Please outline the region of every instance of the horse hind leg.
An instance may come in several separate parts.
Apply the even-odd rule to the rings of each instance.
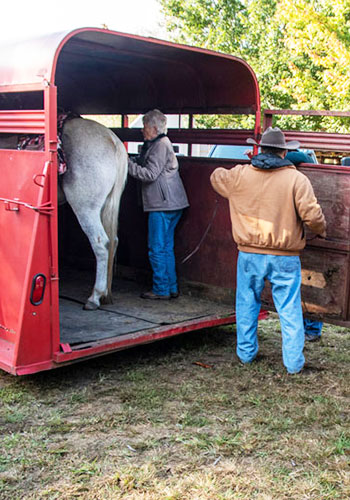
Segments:
[[[100,217],[100,210],[91,213],[90,211],[82,210],[78,212],[74,210],[80,224],[84,232],[88,238],[96,259],[96,274],[94,286],[91,294],[84,306],[84,310],[96,310],[104,299],[111,300],[108,296],[107,278],[109,245],[109,239],[103,227]]]
[[[127,174],[127,155],[124,146],[120,144],[116,145],[116,176],[113,187],[106,199],[101,215],[102,223],[110,242],[108,262],[107,285],[108,292],[106,297],[103,299],[105,303],[112,303],[112,283],[114,271],[115,259],[118,243],[118,237],[117,233],[118,227],[118,221],[121,196],[125,185]],[[115,165],[115,158],[111,164]]]
[[[119,240],[117,235],[112,240],[114,244],[111,242],[111,238],[109,235],[108,253],[107,276],[107,293],[101,297],[101,303],[106,305],[113,304],[112,286],[112,282],[113,276],[116,271],[116,264],[115,257],[118,246]]]

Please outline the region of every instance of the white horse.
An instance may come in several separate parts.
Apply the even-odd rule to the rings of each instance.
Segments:
[[[116,135],[103,125],[91,120],[80,118],[73,118],[66,121],[63,127],[62,138],[62,145],[68,170],[60,177],[59,202],[65,201],[69,203],[90,243],[96,258],[96,274],[94,286],[91,294],[84,306],[85,310],[96,310],[103,303],[112,303],[112,297],[111,291],[113,272],[113,264],[118,243],[117,230],[120,199],[124,188],[127,176],[127,153],[123,144]]]

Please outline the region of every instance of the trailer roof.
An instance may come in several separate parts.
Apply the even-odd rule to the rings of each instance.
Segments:
[[[156,107],[167,113],[256,113],[260,108],[258,83],[254,73],[245,61],[229,55],[152,38],[148,38],[96,28],[83,28],[69,32],[57,33],[5,47],[0,51],[0,92],[29,91],[40,90],[46,85],[54,83],[58,88],[58,106],[83,114],[98,113],[139,114]],[[0,108],[9,109],[13,104],[9,93],[5,99],[4,94],[0,100]]]

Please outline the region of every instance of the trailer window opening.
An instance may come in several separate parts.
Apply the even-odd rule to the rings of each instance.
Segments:
[[[349,155],[350,151],[350,111],[313,110],[269,109],[263,111],[263,130],[270,126],[278,126],[285,130],[287,140],[298,140],[303,148],[314,150],[318,164],[333,166],[341,166],[346,167],[346,159]],[[319,130],[310,130],[316,121],[319,125]]]
[[[45,128],[44,92],[41,89],[40,91],[8,92],[4,92],[0,93],[0,149],[22,149],[21,144],[30,142],[34,142],[36,137],[43,136]],[[32,147],[27,149],[36,149]]]
[[[82,118],[93,120],[109,128],[122,127],[122,124],[123,116],[119,114],[81,114]]]
[[[233,145],[246,143],[246,138],[254,136],[255,116],[249,114],[227,115],[196,115],[176,113],[167,113],[167,122],[168,136],[173,144],[175,153],[179,156],[208,157],[213,146],[218,144]],[[143,141],[142,131],[144,114],[135,115],[95,114],[84,114],[84,118],[93,119],[108,127],[125,143],[129,154],[139,154]],[[247,126],[242,128],[242,124]]]
[[[44,96],[43,91],[26,91],[24,92],[4,92],[0,93],[0,109],[3,110],[34,110],[32,109],[43,110],[44,108]]]

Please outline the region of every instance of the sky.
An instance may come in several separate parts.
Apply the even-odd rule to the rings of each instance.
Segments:
[[[117,31],[161,38],[166,38],[165,30],[160,27],[162,16],[160,12],[160,7],[156,0],[51,0],[4,0],[0,20],[0,44],[55,32],[70,30],[83,27],[96,27],[100,28],[105,25],[109,29]]]

